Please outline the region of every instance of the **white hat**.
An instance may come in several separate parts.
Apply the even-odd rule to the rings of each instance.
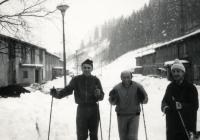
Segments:
[[[183,64],[181,63],[179,59],[175,59],[175,60],[171,67],[171,70],[176,69],[183,70],[181,71],[185,72],[185,68]]]

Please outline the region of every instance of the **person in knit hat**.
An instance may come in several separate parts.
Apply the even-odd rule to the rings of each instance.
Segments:
[[[100,117],[99,107],[97,103],[99,101],[103,100],[104,96],[104,93],[101,84],[100,80],[95,76],[94,77],[91,73],[93,69],[93,61],[89,59],[84,60],[81,65],[82,72],[83,73],[72,78],[72,79],[67,86],[63,89],[59,91],[55,89],[51,89],[51,95],[59,99],[63,98],[74,93],[75,101],[78,104],[76,118],[76,124],[77,140],[87,140],[89,133],[90,139],[91,140],[98,140],[98,128]]]
[[[187,132],[188,133],[192,132],[194,133],[196,132],[197,112],[199,106],[198,93],[196,87],[191,83],[189,83],[186,79],[185,81],[185,76],[186,70],[184,66],[180,61],[180,60],[176,59],[172,65],[171,67],[171,71],[173,79],[171,83],[168,85],[164,96],[162,100],[161,107],[162,113],[163,111],[166,115],[166,132],[167,140],[188,140]],[[178,112],[180,112],[181,118],[178,113]],[[184,124],[185,126],[186,129],[184,129]],[[183,119],[183,122],[180,120]]]
[[[186,71],[184,66],[180,61],[179,59],[175,59],[174,63],[172,64],[171,69],[172,78],[175,82],[182,83],[185,77],[185,73]]]
[[[175,60],[171,67],[171,70],[176,69],[182,70],[185,74],[185,70],[186,71],[184,66],[180,61],[179,59],[175,59]]]

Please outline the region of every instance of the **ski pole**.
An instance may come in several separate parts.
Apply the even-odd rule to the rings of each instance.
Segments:
[[[181,121],[182,125],[187,136],[188,140],[190,140],[190,136],[187,129],[182,117],[182,116],[179,110],[177,108],[176,110],[177,112]],[[176,106],[176,101],[174,97],[172,95],[172,99],[175,103]]]
[[[112,112],[112,104],[110,104],[110,114],[109,127],[109,133],[108,140],[110,140],[111,128],[111,124]]]
[[[51,103],[50,114],[49,123],[48,136],[48,140],[49,140],[50,135],[51,123],[52,114],[53,100],[53,94],[52,96]],[[55,89],[54,86],[53,89]]]
[[[99,102],[97,102],[98,108],[99,121],[100,125],[100,130],[101,136],[101,140],[103,140],[102,127],[101,122],[100,111],[99,106]]]
[[[143,117],[144,126],[145,132],[146,140],[148,140],[147,133],[146,124],[145,120],[145,116],[143,106],[143,104],[141,104],[142,111]]]

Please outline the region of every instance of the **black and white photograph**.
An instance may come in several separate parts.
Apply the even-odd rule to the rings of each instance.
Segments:
[[[0,0],[0,123],[0,140],[200,140],[200,111],[199,107],[200,89],[200,0]]]

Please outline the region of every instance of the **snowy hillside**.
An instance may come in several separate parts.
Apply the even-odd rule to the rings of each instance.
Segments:
[[[63,78],[59,78],[49,82],[41,87],[40,86],[40,91],[30,87],[26,87],[29,91],[30,89],[32,93],[22,94],[20,98],[0,98],[0,123],[1,121],[0,130],[0,136],[1,140],[47,140],[48,134],[48,126],[50,109],[51,101],[51,97],[48,93],[50,88],[54,87],[59,88],[63,87]],[[160,79],[151,77],[147,77],[140,75],[134,75],[133,79],[141,83],[145,88],[149,96],[149,103],[146,105],[144,105],[147,129],[149,140],[165,140],[165,117],[160,110],[161,101],[167,85],[169,82],[165,79]],[[99,70],[93,72],[100,78],[106,95],[104,101],[100,102],[100,106],[101,118],[103,130],[103,138],[108,139],[109,118],[110,110],[110,106],[108,102],[108,94],[111,89],[114,85],[120,81],[120,77],[119,76],[121,71],[126,69],[130,69],[135,66],[135,60],[133,59],[135,54],[134,52],[129,52],[116,60],[111,65],[105,66],[102,70],[102,75]],[[76,105],[73,96],[68,97],[60,100],[54,98],[52,120],[50,140],[76,140],[76,126],[75,122],[76,114]],[[113,106],[112,114],[111,140],[119,140],[118,135],[116,116]],[[139,139],[141,140],[145,140],[144,129],[142,118],[142,114],[140,118]],[[200,130],[200,117],[198,118],[198,130]],[[199,94],[200,92],[200,87],[197,86]],[[200,112],[197,113],[200,116]],[[68,81],[70,80],[68,77]],[[99,137],[100,140],[100,134]]]

